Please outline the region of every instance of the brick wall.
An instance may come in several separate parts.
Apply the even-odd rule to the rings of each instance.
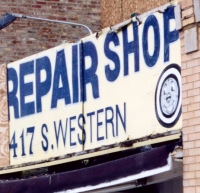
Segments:
[[[181,55],[182,63],[182,87],[183,101],[182,105],[183,125],[183,147],[184,151],[183,166],[183,181],[184,193],[200,193],[200,117],[200,55],[200,50],[198,50],[199,44],[198,37],[200,33],[200,29],[195,21],[194,9],[193,0],[184,0],[181,2],[182,16],[182,22],[183,28],[180,33],[181,41],[182,57]],[[192,48],[193,46],[194,50],[187,53],[187,50]],[[186,36],[193,39],[188,42]],[[196,46],[192,44],[196,42],[198,46],[196,50]],[[197,36],[195,36],[195,31],[197,31]]]
[[[88,35],[88,31],[82,27],[76,27],[72,26],[38,21],[32,20],[21,19],[17,19],[15,22],[6,28],[0,31],[0,64],[9,62],[14,61],[39,52],[55,46],[60,45],[64,41],[76,41],[85,36]],[[65,21],[78,22],[86,25],[91,28],[93,32],[101,29],[100,24],[100,0],[83,0],[85,1],[77,0],[34,0],[30,1],[12,0],[0,0],[0,17],[2,17],[6,12],[11,13],[18,13],[31,16]]]
[[[33,16],[59,20],[83,23],[91,28],[93,32],[98,31],[102,28],[116,24],[130,18],[131,14],[136,12],[138,13],[142,13],[162,5],[169,2],[171,0],[151,0],[147,1],[129,0],[86,0],[82,1],[78,0],[35,0],[29,1],[11,0],[1,0],[0,5],[1,6],[0,13],[1,18],[6,12],[13,13],[18,13]],[[65,25],[22,19],[18,19],[8,27],[0,31],[0,64],[14,61],[58,45],[65,41],[73,42],[84,36],[88,35],[88,31],[81,27],[74,27]]]
[[[137,13],[141,14],[146,12],[150,10],[165,4],[169,2],[171,0],[147,0],[149,1],[143,0],[108,0],[110,1],[105,0],[101,0],[101,26],[102,28],[114,25],[130,18],[132,13]]]

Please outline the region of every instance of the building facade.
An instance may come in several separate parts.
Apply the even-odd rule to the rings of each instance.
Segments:
[[[109,27],[113,27],[118,23],[123,22],[130,18],[132,14],[142,14],[146,12],[153,13],[163,13],[163,6],[170,2],[175,8],[175,12],[176,28],[179,32],[181,47],[181,67],[182,89],[182,136],[179,138],[182,139],[182,146],[180,145],[177,151],[183,149],[183,160],[179,159],[179,164],[174,163],[175,168],[172,172],[165,175],[161,173],[159,176],[148,177],[147,182],[143,183],[147,186],[136,188],[125,186],[123,190],[139,192],[145,192],[151,189],[155,193],[175,192],[194,193],[200,192],[200,93],[200,58],[199,43],[200,1],[196,0],[168,1],[164,0],[156,1],[144,1],[144,2],[133,0],[110,0],[109,2],[104,0],[97,1],[89,0],[85,1],[73,0],[63,1],[59,0],[45,1],[31,1],[31,3],[14,1],[6,1],[2,0],[0,13],[2,17],[6,12],[13,13],[18,13],[26,15],[56,20],[69,21],[85,24],[95,33],[100,32],[102,28]],[[3,110],[1,113],[1,133],[0,138],[3,144],[2,146],[0,162],[2,166],[6,166],[10,164],[9,155],[8,127],[7,90],[6,64],[26,57],[59,45],[68,42],[76,42],[89,34],[83,27],[76,27],[24,19],[18,19],[11,25],[0,31],[1,37],[0,51],[1,75],[1,105]],[[156,142],[158,144],[169,144],[174,140]],[[112,191],[120,191],[114,186]],[[163,178],[161,182],[157,178]],[[153,183],[158,185],[149,186]],[[170,178],[175,179],[170,181]]]

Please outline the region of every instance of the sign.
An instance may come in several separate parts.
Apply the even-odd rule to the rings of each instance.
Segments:
[[[110,28],[103,29],[100,36],[94,34],[83,39],[79,42],[74,44],[65,44],[15,62],[8,64],[8,88],[10,124],[10,154],[11,164],[16,164],[39,160],[103,146],[133,139],[137,139],[156,134],[181,129],[182,125],[181,117],[181,103],[180,46],[179,33],[176,29],[174,15],[174,7],[170,7],[163,13],[155,13],[146,17],[140,24],[134,17],[132,23],[122,28],[118,33],[110,32]]]

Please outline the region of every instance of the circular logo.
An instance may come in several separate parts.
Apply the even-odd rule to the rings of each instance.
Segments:
[[[181,80],[180,67],[176,64],[171,64],[165,68],[159,78],[156,89],[155,98],[155,109],[157,118],[161,125],[165,127],[169,128],[174,126],[178,120],[181,114],[181,105],[182,101],[181,86]]]

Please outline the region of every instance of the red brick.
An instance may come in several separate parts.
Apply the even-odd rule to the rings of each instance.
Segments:
[[[196,117],[200,117],[200,110],[195,111],[193,113],[195,118]]]
[[[193,55],[191,54],[182,54],[181,56],[181,60],[182,62],[186,62],[192,60],[193,59]]]
[[[196,143],[196,141],[194,142],[195,141],[190,141],[188,142],[184,142],[183,147],[185,148],[183,149],[188,149],[194,148]],[[189,149],[189,153],[190,153],[190,151]]]
[[[200,186],[196,186],[196,193],[200,193]]]
[[[189,105],[188,106],[188,112],[198,110],[200,109],[200,103],[193,103]]]
[[[195,158],[193,157],[183,157],[183,164],[188,164],[195,163]]]
[[[183,142],[188,141],[188,135],[184,134],[182,138]]]
[[[199,64],[199,60],[198,59],[194,59],[192,60],[187,62],[187,68],[191,68],[192,67],[200,65]]]
[[[8,63],[31,55],[56,46],[62,44],[62,42],[66,40],[70,42],[75,42],[88,35],[88,31],[86,29],[77,27],[72,27],[69,25],[64,25],[32,20],[17,19],[14,23],[5,29],[1,30],[0,51],[0,63]],[[1,0],[1,6],[0,15],[3,15],[7,12],[16,13],[14,12],[32,16],[36,16],[44,18],[51,18],[65,20],[67,17],[70,22],[70,18],[75,22],[84,24],[91,28],[93,32],[101,30],[100,11],[100,0],[95,1],[89,0],[85,1],[75,0],[71,3],[58,0],[53,0],[49,1],[45,0],[35,0],[24,2],[26,1],[9,1]],[[74,9],[67,9],[71,6]],[[95,7],[90,9],[90,6]],[[44,32],[43,29],[47,29]],[[30,40],[34,38],[34,41]]]
[[[200,51],[196,51],[196,52],[191,53],[193,59],[199,58]]]
[[[184,172],[183,180],[184,179],[191,179],[195,178],[195,172]]]
[[[199,155],[199,151],[200,149],[198,148],[192,148],[194,149],[189,149],[189,156],[192,156]],[[198,170],[200,170],[200,163],[198,166]]]
[[[183,11],[182,12],[182,16],[183,18],[187,16],[191,16],[189,15],[194,14],[194,11],[193,7],[190,7],[190,8]]]
[[[196,140],[195,143],[195,147],[200,147],[200,140]],[[200,150],[200,149],[199,148],[199,150]]]
[[[200,66],[196,66],[192,68],[193,70],[194,75],[195,74],[200,72]]]
[[[192,186],[196,186],[200,185],[200,179],[189,179],[189,185]]]
[[[200,163],[200,155],[199,155],[195,156],[194,160],[195,158],[195,163]]]
[[[189,150],[187,149],[186,151],[184,148],[184,157],[188,157],[189,155]],[[186,165],[185,164],[185,166],[186,166]]]
[[[194,118],[194,114],[193,111],[191,112],[187,112],[182,114],[182,119],[185,120],[189,121],[189,120]]]
[[[37,4],[46,4],[46,2],[42,1],[37,1]]]
[[[182,84],[186,84],[187,82],[187,77],[182,77]]]
[[[199,74],[193,74],[189,76],[187,76],[187,83],[192,82],[194,82],[200,80],[200,78]]]
[[[195,128],[195,132],[200,132],[200,125],[196,125]]]
[[[200,86],[200,81],[197,81],[192,84],[194,84],[194,88],[199,88]]]
[[[182,113],[184,113],[188,112],[188,108],[185,104],[185,106],[182,106]]]
[[[194,103],[200,102],[200,95],[195,96],[193,97]]]
[[[184,31],[183,30],[179,32],[179,36],[180,38],[184,38]]]
[[[196,171],[195,173],[195,177],[200,178],[200,171]]]
[[[190,17],[186,19],[183,19],[182,22],[183,27],[184,27],[190,24],[195,23],[195,17],[193,16]]]
[[[182,94],[182,98],[184,98],[182,99],[187,98],[187,95],[188,97],[187,91],[183,91]]]
[[[185,45],[184,45],[182,46],[181,47],[181,53],[185,53]],[[182,67],[182,69],[183,69],[183,68]],[[186,69],[186,68],[185,67],[185,69]]]
[[[185,188],[188,187],[189,187],[189,180],[183,180],[184,191],[185,193]]]
[[[189,164],[189,170],[187,171],[195,171],[200,170],[200,163],[196,163],[194,164]]]
[[[182,89],[182,91],[191,90],[193,87],[193,83],[189,83],[187,84],[183,84]]]
[[[195,88],[197,89],[188,90],[188,96],[190,97],[191,96],[195,96],[200,94],[200,89],[199,88]]]
[[[193,5],[193,0],[184,0],[182,1],[181,2],[181,9],[184,9],[189,7]]]
[[[181,40],[181,48],[184,48],[185,42],[183,37]],[[180,53],[184,53],[186,52],[182,52]]]
[[[184,187],[184,193],[196,193],[196,191],[195,187]]]
[[[186,62],[182,62],[181,65],[181,70],[182,70],[186,69],[187,65],[187,63]],[[184,41],[184,40],[185,39],[181,40]]]
[[[39,5],[32,5],[33,8],[41,8],[41,6]]]
[[[189,69],[182,70],[181,74],[182,74],[183,77],[186,76],[192,75],[193,73],[193,68],[189,68]],[[196,67],[195,66],[195,68],[196,68]],[[200,70],[200,69],[199,68],[199,70]]]
[[[183,127],[187,127],[188,125],[188,121],[187,120],[183,120],[182,122],[183,124],[182,125]]]
[[[183,171],[186,172],[184,171],[189,171],[189,165],[185,165],[187,164],[183,165]]]
[[[183,180],[183,184],[184,190],[185,192],[185,188],[188,187],[189,187],[189,180]]]
[[[194,97],[186,97],[188,98],[184,98],[182,102],[182,105],[188,105],[193,103],[194,101]]]
[[[194,133],[195,129],[195,127],[193,126],[189,127],[184,127],[183,130],[182,130],[184,135],[187,134]]]
[[[187,136],[189,137],[189,141],[198,140],[200,139],[200,132],[196,133],[190,134]]]

